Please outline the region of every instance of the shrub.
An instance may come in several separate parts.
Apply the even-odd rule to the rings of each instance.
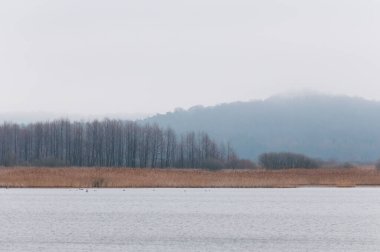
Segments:
[[[228,168],[237,169],[256,169],[257,167],[255,163],[253,161],[245,159],[234,159],[232,160],[231,160],[226,163],[226,167]]]
[[[92,187],[98,188],[103,187],[107,186],[106,185],[105,180],[104,178],[98,178],[94,179],[92,183]]]
[[[376,169],[380,171],[380,160],[378,160],[375,165]]]
[[[342,166],[344,168],[351,169],[349,168],[354,168],[357,167],[353,164],[349,162],[345,162]]]
[[[217,159],[209,158],[211,159],[206,159],[202,161],[200,166],[201,168],[205,168],[211,170],[219,170],[224,168],[224,163],[221,161]]]
[[[36,160],[31,163],[33,165],[31,166],[46,167],[61,167],[65,166],[65,162],[62,160],[51,157],[47,158]]]
[[[267,169],[280,169],[301,168],[318,168],[319,164],[317,160],[311,158],[301,154],[293,153],[281,152],[283,153],[265,153],[260,155],[259,160],[260,165]]]

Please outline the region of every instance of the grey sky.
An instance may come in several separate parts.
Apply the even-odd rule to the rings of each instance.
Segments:
[[[380,1],[370,0],[320,0],[316,1],[294,0],[265,0],[259,1],[245,0],[198,0],[186,1],[174,0],[166,1],[89,0],[33,1],[5,0],[0,2],[0,112],[23,111],[42,111],[64,113],[155,113],[198,104],[209,105],[224,102],[262,98],[289,90],[309,89],[325,92],[360,96],[380,100]]]

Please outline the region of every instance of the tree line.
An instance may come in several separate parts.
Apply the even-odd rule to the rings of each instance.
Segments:
[[[263,167],[269,169],[280,169],[303,168],[317,168],[320,166],[320,162],[317,160],[304,155],[295,153],[283,152],[276,153],[275,151],[271,153],[264,153],[259,156],[259,164]]]
[[[110,120],[106,119],[102,121],[82,122],[72,122],[68,120],[59,120],[48,122],[38,122],[25,125],[12,123],[5,123],[0,126],[0,165],[4,166],[21,165],[50,166],[87,166],[116,167],[167,168],[171,167],[182,168],[207,168],[214,169],[227,167],[232,168],[250,168],[254,164],[246,160],[240,160],[233,149],[229,144],[218,144],[205,133],[190,132],[185,134],[179,135],[170,128],[161,128],[155,124],[147,124],[141,125],[133,121]]]

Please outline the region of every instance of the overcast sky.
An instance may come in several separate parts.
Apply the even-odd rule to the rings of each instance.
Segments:
[[[0,4],[0,112],[23,111],[42,111],[60,113],[100,114],[109,113],[149,113],[164,112],[179,107],[187,108],[195,104],[210,105],[225,102],[266,98],[274,94],[291,91],[308,89],[335,94],[344,94],[380,100],[380,1],[370,0],[282,0],[229,0],[193,0],[189,1],[173,0],[102,0],[57,0],[53,1],[25,0],[2,0]]]

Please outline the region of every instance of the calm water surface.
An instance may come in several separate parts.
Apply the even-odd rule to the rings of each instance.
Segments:
[[[0,189],[0,251],[159,251],[313,251],[380,251],[380,188],[361,188],[345,189],[323,188],[300,188],[298,189],[107,189],[86,190],[68,189]]]

